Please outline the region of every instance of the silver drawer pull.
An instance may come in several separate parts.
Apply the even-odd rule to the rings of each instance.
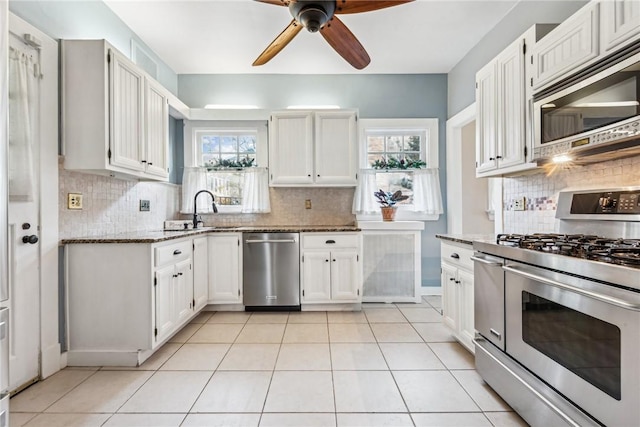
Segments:
[[[502,265],[501,263],[489,261],[480,257],[472,256],[469,258],[474,261],[482,263],[488,265],[492,266],[501,267]]]
[[[296,243],[296,239],[265,239],[249,240],[249,239],[244,242],[248,244],[259,243]]]
[[[455,253],[452,253],[450,256],[451,258],[458,259],[460,258],[459,254]]]
[[[497,332],[495,329],[491,328],[490,329],[490,333],[498,338],[498,340],[501,340],[501,333]]]

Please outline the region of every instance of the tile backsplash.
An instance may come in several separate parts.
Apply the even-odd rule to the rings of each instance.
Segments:
[[[149,230],[159,230],[163,228],[163,222],[168,219],[191,219],[190,215],[180,215],[181,186],[167,183],[129,181],[104,176],[81,173],[64,170],[61,159],[59,169],[59,239]],[[206,226],[251,226],[274,225],[346,225],[355,224],[355,215],[351,214],[354,188],[270,188],[271,213],[267,214],[220,214],[202,215]],[[83,210],[72,210],[67,208],[67,193],[79,193],[83,195]],[[146,212],[139,210],[140,200],[150,200],[150,211]],[[305,200],[311,200],[312,209],[305,209]]]
[[[147,230],[162,230],[164,220],[174,218],[178,215],[180,191],[180,186],[166,183],[129,181],[103,176],[74,172],[65,170],[60,161],[59,172],[59,239]],[[83,195],[83,210],[72,210],[67,208],[67,193],[79,193]],[[140,200],[150,200],[150,210],[145,212],[139,210]]]
[[[563,169],[559,169],[548,175],[543,172],[531,175],[503,178],[504,225],[504,232],[513,233],[557,232],[559,224],[555,217],[558,195],[562,189],[601,188],[627,186],[640,186],[640,156],[633,157],[581,166],[573,166]],[[523,197],[526,199],[526,211],[515,211],[515,200]]]

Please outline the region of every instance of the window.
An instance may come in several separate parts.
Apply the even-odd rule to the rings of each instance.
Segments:
[[[221,213],[227,213],[240,212],[242,208],[244,188],[247,177],[243,169],[259,166],[267,167],[267,131],[266,122],[262,121],[243,122],[211,121],[186,121],[185,135],[191,135],[192,146],[185,146],[185,166],[202,167],[207,169],[206,176],[200,184],[214,194],[217,205]]]
[[[361,150],[360,169],[376,169],[375,176],[375,187],[391,193],[400,190],[410,198],[397,204],[399,211],[403,219],[432,219],[431,217],[411,212],[414,204],[414,170],[412,166],[420,166],[420,168],[438,168],[438,119],[360,119]],[[358,215],[359,219],[375,219],[369,215]]]

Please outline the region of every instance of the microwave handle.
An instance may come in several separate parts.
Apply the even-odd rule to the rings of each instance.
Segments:
[[[532,158],[534,153],[533,147],[535,147],[535,120],[534,105],[533,98],[528,99],[528,104],[530,119],[530,125],[529,129],[530,135],[530,148],[525,154],[525,163],[529,161],[526,157]],[[526,145],[526,140],[525,143]]]

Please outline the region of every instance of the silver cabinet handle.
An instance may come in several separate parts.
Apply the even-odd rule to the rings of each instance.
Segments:
[[[450,256],[451,258],[458,259],[460,258],[459,254],[455,253],[452,253]]]
[[[491,328],[489,329],[490,333],[498,338],[498,340],[501,340],[501,333],[497,332],[495,329]]]
[[[502,263],[495,262],[487,260],[486,259],[474,256],[471,256],[470,259],[474,261],[482,263],[488,265],[492,266],[501,267],[502,265]]]
[[[296,239],[256,239],[254,240],[248,239],[244,242],[248,244],[261,243],[296,243]]]
[[[509,266],[502,266],[503,270],[529,279],[562,289],[578,294],[603,302],[608,304],[635,311],[640,311],[640,304],[633,303],[617,298],[580,288],[543,277],[539,275]]]

